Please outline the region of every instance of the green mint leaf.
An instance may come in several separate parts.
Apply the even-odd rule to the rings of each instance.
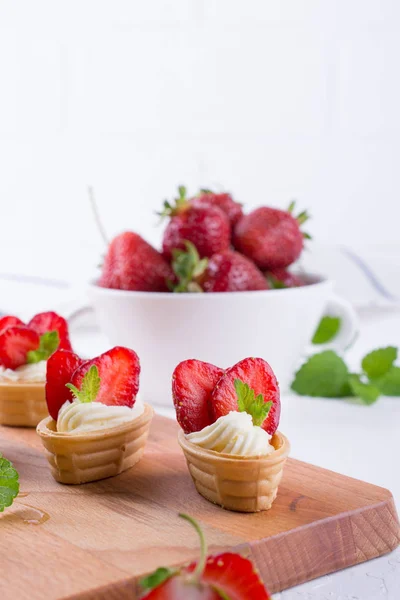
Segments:
[[[312,339],[312,344],[323,344],[328,342],[335,338],[341,326],[341,320],[339,317],[323,316],[316,330]]]
[[[286,289],[287,287],[284,282],[280,280],[275,277],[270,273],[267,273],[266,276],[267,282],[268,282],[271,289]]]
[[[264,402],[264,398],[262,394],[260,394],[256,397],[253,389],[246,383],[239,379],[235,379],[234,384],[237,396],[237,400],[239,412],[246,412],[251,415],[254,425],[261,426],[268,414],[272,406],[272,401]]]
[[[0,512],[3,512],[5,507],[9,507],[19,492],[19,474],[13,466],[11,462],[4,458],[0,452]]]
[[[89,369],[85,374],[83,378],[80,391],[77,387],[70,383],[65,384],[71,391],[77,400],[83,403],[94,402],[99,392],[100,388],[101,381],[98,369],[96,365],[92,365]]]
[[[291,389],[300,395],[319,397],[344,397],[349,395],[348,374],[348,368],[341,357],[331,350],[328,350],[311,356],[301,367],[297,372],[291,385]]]
[[[359,397],[365,405],[370,405],[377,401],[381,393],[379,389],[376,385],[370,383],[366,383],[361,380],[360,376],[352,373],[349,377],[349,384],[355,396]]]
[[[392,366],[397,357],[398,351],[396,347],[391,346],[378,349],[371,352],[364,357],[362,361],[362,368],[369,378],[371,379],[379,377],[387,373]]]
[[[392,366],[385,374],[377,378],[371,379],[371,383],[372,383],[378,387],[382,395],[391,396],[400,396],[400,367]]]
[[[31,364],[39,362],[42,360],[47,360],[57,349],[59,345],[60,341],[59,334],[57,330],[47,332],[40,336],[39,349],[32,351],[28,351],[27,356],[27,363]]]
[[[157,587],[176,574],[179,571],[176,569],[172,569],[164,567],[160,567],[155,571],[151,574],[145,577],[140,580],[139,584],[145,592],[153,589]]]

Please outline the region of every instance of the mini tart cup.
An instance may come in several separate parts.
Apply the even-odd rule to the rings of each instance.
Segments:
[[[45,396],[45,382],[10,382],[0,381],[0,424],[5,425],[14,426],[35,427],[48,413]]]
[[[283,468],[290,450],[290,444],[287,438],[279,432],[275,433],[270,442],[276,450],[265,456],[245,457],[220,453],[202,448],[187,440],[182,429],[178,435],[178,441],[184,453],[190,473],[198,493],[211,502],[229,510],[243,512],[256,512],[270,509],[277,495],[278,487],[282,477]]]
[[[41,421],[37,427],[37,432],[41,439],[45,448],[52,475],[58,482],[66,484],[78,484],[90,482],[114,476],[119,474],[136,464],[140,459],[144,451],[154,411],[149,405],[145,404],[144,413],[130,422],[115,427],[101,429],[91,432],[86,432],[74,435],[56,432],[56,422],[50,417]]]

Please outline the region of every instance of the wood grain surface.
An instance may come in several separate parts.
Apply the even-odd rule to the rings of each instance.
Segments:
[[[177,426],[173,421],[156,416],[153,421],[148,444],[143,458],[136,466],[117,477],[81,486],[66,486],[53,481],[39,440],[34,430],[0,427],[0,451],[14,463],[20,474],[21,493],[12,506],[0,514],[0,543],[2,550],[0,585],[0,600],[58,600],[68,598],[91,600],[131,600],[137,598],[137,578],[162,565],[178,565],[198,556],[198,541],[195,533],[178,516],[178,512],[188,512],[202,523],[208,540],[210,554],[233,548],[254,560],[268,589],[273,593],[322,575],[379,556],[392,550],[400,543],[400,527],[390,491],[292,459],[288,460],[277,498],[271,510],[256,514],[244,514],[229,512],[209,503],[196,492],[177,441]]]

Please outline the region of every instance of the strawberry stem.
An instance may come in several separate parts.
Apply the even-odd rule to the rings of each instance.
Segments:
[[[94,196],[94,192],[92,187],[88,185],[88,191],[89,199],[91,206],[96,225],[101,236],[106,246],[108,246],[109,242],[102,222],[100,217],[97,204]]]
[[[179,513],[179,516],[189,522],[194,528],[198,534],[200,541],[200,558],[195,569],[192,574],[191,578],[194,582],[199,583],[205,567],[207,558],[207,544],[202,530],[200,526],[195,519],[184,513]]]

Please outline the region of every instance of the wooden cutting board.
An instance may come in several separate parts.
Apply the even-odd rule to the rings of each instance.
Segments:
[[[196,493],[176,439],[177,425],[171,420],[155,416],[145,454],[139,464],[118,477],[80,486],[64,486],[52,480],[40,441],[33,430],[0,427],[0,451],[14,463],[20,474],[21,493],[12,506],[0,515],[0,535],[1,559],[0,600],[57,600],[64,598],[107,600],[131,600],[137,597],[137,578],[162,565],[176,565],[198,557],[198,539],[188,524],[178,517],[178,512],[185,512],[197,518],[205,529],[211,554],[234,548],[253,559],[271,593],[389,552],[400,543],[400,530],[392,495],[387,490],[292,459],[288,461],[276,501],[270,511],[256,514],[231,513],[211,504]]]

